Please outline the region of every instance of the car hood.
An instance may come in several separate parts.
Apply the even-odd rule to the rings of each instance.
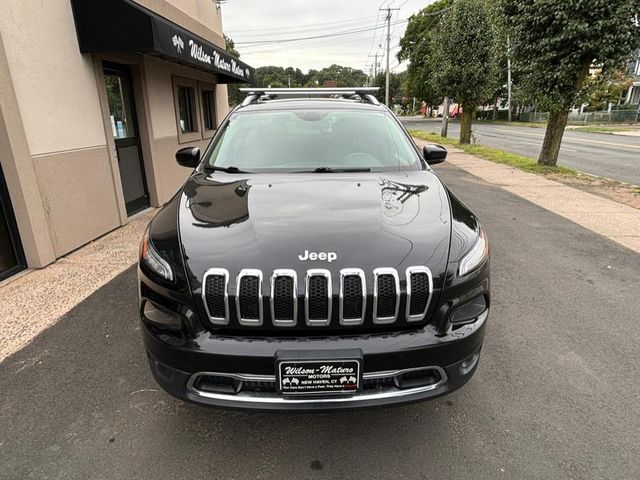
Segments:
[[[186,268],[194,291],[198,290],[204,272],[211,268],[227,268],[232,282],[242,268],[261,269],[267,279],[273,270],[285,268],[296,270],[300,279],[310,268],[327,268],[335,275],[343,268],[362,268],[368,276],[377,267],[394,267],[402,274],[408,266],[427,265],[433,273],[435,289],[441,287],[447,263],[451,228],[450,204],[447,192],[435,174],[430,171],[382,173],[322,173],[233,175],[221,172],[211,174],[195,173],[185,184],[180,198],[179,227]],[[325,260],[301,260],[309,255],[305,253],[335,253],[335,260],[328,262],[333,255],[319,256]]]

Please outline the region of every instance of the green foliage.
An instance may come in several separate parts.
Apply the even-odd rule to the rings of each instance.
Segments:
[[[390,94],[391,104],[404,104],[408,102],[409,95],[406,89],[406,82],[407,72],[394,73],[390,72]],[[372,86],[380,88],[376,94],[376,98],[381,102],[384,102],[385,96],[386,72],[381,72],[372,80]]]
[[[233,40],[229,37],[225,35],[224,36],[225,44],[227,53],[236,58],[240,58],[240,54],[235,47],[235,44]]]
[[[640,10],[640,0],[502,0],[502,6],[510,36],[514,65],[519,73],[519,84],[524,95],[539,107],[555,111],[565,110],[574,105],[592,64],[601,65],[604,71],[622,67],[632,52],[640,46],[640,28],[637,23]]]
[[[588,103],[588,110],[594,111],[606,109],[609,103],[616,103],[620,98],[621,94],[633,84],[633,80],[627,73],[625,69],[614,69],[606,71],[598,71],[588,76],[578,96],[577,104]]]
[[[400,61],[409,60],[409,65],[407,71],[407,94],[424,100],[432,105],[439,104],[442,99],[437,87],[433,81],[433,73],[438,67],[434,59],[435,42],[439,33],[446,25],[441,24],[441,15],[437,13],[450,7],[454,0],[438,0],[410,17],[405,33],[400,42],[400,50],[397,56]]]
[[[491,0],[439,0],[411,17],[404,35],[400,42],[399,60],[409,60],[407,84],[409,94],[425,100],[430,104],[439,104],[444,96],[450,97],[453,101],[474,106],[485,102],[495,96],[500,87],[497,60],[500,55],[497,39],[498,31],[496,10]]]
[[[241,103],[244,97],[244,94],[240,93],[239,90],[242,86],[246,86],[246,84],[230,83],[227,87],[229,103],[232,107]],[[224,35],[225,44],[227,53],[236,58],[240,59],[240,53],[236,50],[234,41],[228,36]]]
[[[497,67],[496,36],[493,21],[493,10],[487,0],[455,0],[450,10],[443,13],[441,21],[446,27],[442,28],[434,43],[433,59],[438,67],[431,73],[437,92],[466,107],[470,110],[490,99],[496,89]]]
[[[262,87],[288,87],[290,82],[290,87],[305,87],[322,86],[326,80],[336,80],[339,87],[343,87],[364,86],[367,80],[367,75],[361,70],[334,64],[319,71],[311,69],[306,75],[300,69],[291,67],[284,68],[279,66],[264,66],[256,69],[256,85]]]
[[[367,81],[368,77],[362,70],[349,67],[345,67],[334,64],[319,71],[310,71],[308,75],[307,82],[311,86],[322,86],[325,81],[337,80],[337,87],[343,87],[364,86]]]

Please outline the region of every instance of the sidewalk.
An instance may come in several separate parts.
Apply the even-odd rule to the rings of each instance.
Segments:
[[[146,226],[156,212],[152,210],[141,215],[123,227],[116,230],[64,257],[43,269],[29,271],[15,279],[10,280],[0,287],[0,303],[2,310],[0,321],[2,332],[0,339],[0,361],[28,344],[32,338],[52,324],[60,317],[91,294],[114,278],[137,261],[139,243]]]
[[[469,155],[453,147],[447,147],[449,152],[447,160],[450,164],[461,168],[491,184],[496,185],[508,191],[578,224],[640,253],[640,210],[579,190],[564,185],[535,174],[525,172],[518,169]],[[426,141],[415,139],[419,146],[426,145]]]

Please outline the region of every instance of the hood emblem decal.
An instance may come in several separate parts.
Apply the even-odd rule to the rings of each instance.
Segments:
[[[326,261],[330,263],[337,260],[337,252],[312,252],[305,250],[303,254],[299,254],[298,257],[300,261]]]

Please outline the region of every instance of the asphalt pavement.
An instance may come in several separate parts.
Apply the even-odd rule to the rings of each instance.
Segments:
[[[492,307],[484,349],[477,373],[465,387],[449,396],[424,403],[388,409],[328,414],[257,414],[210,409],[180,402],[158,389],[148,369],[136,316],[136,273],[132,267],[89,297],[26,346],[0,364],[0,478],[6,479],[204,479],[348,479],[373,478],[418,479],[640,479],[640,330],[638,326],[640,307],[640,255],[450,165],[437,170],[455,193],[478,214],[488,231],[492,252]]]
[[[557,164],[590,174],[613,179],[640,186],[640,136],[628,136],[565,130]],[[477,143],[535,159],[539,156],[545,132],[545,128],[536,128],[514,125],[486,123],[477,120],[472,128]],[[404,117],[400,119],[407,128],[431,132],[440,133],[441,119],[424,119]],[[451,122],[448,131],[449,137],[459,139],[460,122]]]

